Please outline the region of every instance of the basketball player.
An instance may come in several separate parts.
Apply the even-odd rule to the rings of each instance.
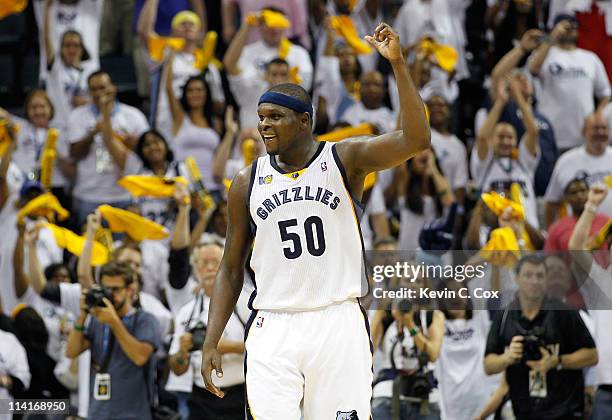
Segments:
[[[247,419],[268,420],[299,420],[301,404],[305,420],[350,419],[369,420],[372,377],[372,357],[367,318],[357,299],[367,293],[358,217],[362,207],[360,200],[366,174],[394,167],[430,146],[430,135],[423,104],[410,78],[401,50],[399,36],[388,24],[380,23],[373,36],[365,37],[391,65],[396,78],[401,102],[401,119],[403,130],[374,137],[353,139],[335,144],[315,141],[312,135],[313,111],[310,96],[299,85],[283,84],[271,88],[258,100],[259,128],[269,156],[260,158],[236,176],[229,191],[229,221],[225,251],[212,296],[207,333],[203,349],[202,373],[207,389],[221,398],[224,393],[212,383],[212,370],[222,377],[221,357],[217,345],[243,286],[243,269],[252,245],[251,267],[255,273],[256,289],[250,300],[252,312],[245,333],[246,359]]]

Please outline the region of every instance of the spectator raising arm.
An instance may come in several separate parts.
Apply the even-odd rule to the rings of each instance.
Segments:
[[[223,64],[226,71],[229,76],[234,76],[240,74],[241,70],[238,66],[238,62],[245,46],[250,32],[254,27],[245,20],[240,29],[234,37],[225,54],[223,60]]]
[[[29,281],[24,270],[24,245],[25,223],[22,221],[17,223],[18,235],[13,255],[14,284],[16,297],[21,298],[26,292],[29,286]]]
[[[141,42],[146,46],[147,45],[149,36],[155,35],[154,28],[157,16],[157,12],[159,4],[159,0],[146,0],[139,16],[137,24],[137,32]]]
[[[478,158],[483,162],[489,154],[491,146],[490,143],[493,137],[493,131],[509,99],[507,88],[507,82],[505,81],[498,83],[498,90],[495,101],[486,118],[476,139],[476,145]]]
[[[165,67],[166,71],[165,86],[168,97],[170,111],[172,119],[172,130],[174,137],[178,133],[185,117],[185,113],[181,104],[174,93],[173,84],[173,70],[174,54],[171,54]]]
[[[47,282],[47,280],[40,263],[37,251],[37,243],[39,236],[39,232],[42,227],[41,223],[34,226],[26,230],[24,239],[28,254],[28,278],[33,289],[38,295],[42,294]]]
[[[86,238],[83,250],[77,264],[77,275],[79,283],[84,290],[90,289],[95,282],[92,273],[91,259],[92,255],[94,239],[95,234],[100,227],[101,223],[101,216],[98,210],[87,216],[86,234]]]
[[[54,0],[46,0],[44,8],[44,18],[43,29],[44,45],[47,64],[47,69],[51,68],[54,62],[55,58],[55,51],[51,37],[50,31],[51,13],[51,7]]]
[[[505,55],[502,58],[493,69],[491,75],[491,83],[490,94],[492,99],[495,100],[498,90],[499,83],[514,69],[515,69],[526,54],[530,54],[535,48],[537,48],[543,35],[541,31],[536,29],[532,29],[525,32],[522,37],[519,44]]]
[[[233,148],[236,135],[238,131],[238,125],[234,118],[234,110],[232,106],[228,106],[225,115],[225,134],[220,145],[218,147],[213,158],[212,171],[215,181],[221,183],[225,177],[226,171],[226,164],[230,157]]]
[[[560,38],[566,34],[567,32],[571,30],[571,24],[567,21],[560,21],[553,29],[548,39],[544,39],[538,48],[537,48],[533,57],[529,64],[529,69],[532,75],[538,76],[542,70],[542,66],[547,57],[550,50],[553,45],[558,43]]]
[[[537,156],[539,135],[539,128],[534,116],[532,107],[523,96],[520,90],[519,83],[516,77],[510,77],[508,83],[511,97],[518,106],[521,113],[521,117],[526,130],[522,139],[527,149],[533,156]]]
[[[173,197],[177,201],[178,211],[173,236],[171,242],[171,247],[168,261],[169,265],[169,274],[168,278],[171,288],[179,290],[184,288],[188,281],[190,275],[189,252],[190,237],[189,226],[189,218],[190,206],[189,197],[185,191],[185,187],[180,188],[178,183]]]
[[[597,214],[597,209],[606,197],[608,193],[608,189],[606,185],[598,184],[594,184],[591,188],[588,194],[588,198],[583,210],[574,228],[568,244],[568,249],[575,252],[570,252],[575,263],[586,273],[590,273],[593,260],[592,252],[585,252],[590,250],[588,243],[591,226]]]

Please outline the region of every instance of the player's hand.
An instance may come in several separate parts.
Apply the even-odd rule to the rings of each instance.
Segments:
[[[588,195],[588,202],[595,206],[599,206],[603,201],[606,197],[608,193],[608,187],[602,183],[595,183],[590,189]]]
[[[202,364],[201,373],[204,381],[205,387],[208,391],[220,398],[224,398],[224,392],[214,385],[212,381],[212,371],[215,370],[217,377],[221,378],[223,376],[221,355],[218,351],[216,347],[212,347],[205,345],[202,352]]]
[[[512,338],[510,345],[506,350],[504,354],[508,360],[510,365],[517,363],[522,359],[523,353],[523,343],[524,337],[517,335]]]
[[[540,347],[540,350],[542,357],[540,360],[531,360],[526,362],[526,365],[532,370],[539,372],[543,375],[557,366],[559,360],[557,356],[552,355],[548,350],[543,347]]]
[[[391,26],[383,22],[376,28],[373,36],[366,36],[365,38],[371,45],[375,47],[378,52],[389,61],[396,61],[400,60],[404,63],[404,58],[402,52],[399,35],[395,32]]]
[[[531,51],[537,48],[540,44],[543,36],[543,32],[537,29],[530,29],[523,34],[520,41],[520,45],[525,52]]]

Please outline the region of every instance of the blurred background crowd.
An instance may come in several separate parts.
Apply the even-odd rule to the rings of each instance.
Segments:
[[[363,40],[383,20],[400,34],[406,64],[425,104],[431,128],[431,148],[396,168],[369,175],[366,181],[361,227],[366,251],[398,251],[415,264],[489,264],[485,277],[469,281],[469,287],[500,291],[502,297],[479,309],[468,298],[450,307],[396,301],[388,308],[367,296],[364,301],[372,327],[375,378],[373,408],[375,419],[574,418],[612,419],[612,339],[604,332],[612,319],[612,271],[609,252],[612,235],[612,130],[612,0],[4,0],[0,6],[0,356],[0,395],[4,398],[71,398],[71,416],[95,418],[224,419],[244,418],[243,338],[254,274],[245,266],[245,288],[220,344],[226,369],[220,385],[228,395],[220,401],[204,390],[199,368],[212,285],[221,258],[227,225],[227,191],[235,174],[266,152],[258,131],[257,100],[268,87],[286,82],[299,83],[311,94],[315,110],[314,133],[320,141],[341,141],[349,137],[381,134],[398,129],[399,98],[390,65]],[[425,277],[417,285],[459,287]],[[524,315],[515,317],[504,310],[518,304]]]

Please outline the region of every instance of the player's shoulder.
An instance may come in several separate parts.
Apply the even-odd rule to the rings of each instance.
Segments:
[[[259,159],[256,159],[249,165],[243,168],[237,173],[233,179],[230,188],[229,193],[230,201],[232,196],[237,197],[235,196],[247,198],[247,194],[248,196],[252,187]]]

